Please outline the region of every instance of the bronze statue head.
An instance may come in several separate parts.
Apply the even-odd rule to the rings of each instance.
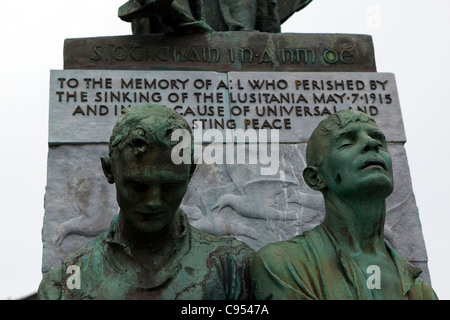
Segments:
[[[120,118],[114,128],[110,139],[109,156],[101,159],[104,173],[109,183],[116,185],[117,199],[121,211],[127,220],[138,230],[142,232],[156,232],[161,230],[172,221],[187,189],[188,183],[195,168],[193,161],[189,164],[175,164],[172,160],[172,149],[179,141],[172,141],[172,133],[179,129],[191,132],[189,125],[181,116],[171,109],[158,105],[146,105],[129,108]]]
[[[373,119],[361,112],[350,110],[343,110],[330,116],[321,122],[312,134],[308,142],[306,154],[307,166],[303,172],[305,181],[312,189],[322,192],[326,196],[329,191],[344,197],[356,197],[362,195],[379,195],[386,198],[393,190],[392,160],[387,148],[386,138]]]

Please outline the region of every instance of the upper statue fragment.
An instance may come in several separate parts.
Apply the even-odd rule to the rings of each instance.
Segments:
[[[217,31],[257,31],[275,33],[281,32],[281,24],[288,19],[291,15],[307,6],[313,0],[219,0],[215,1],[199,0],[130,0],[120,7],[118,14],[121,19],[132,23],[133,35],[153,33],[169,33],[186,34]]]

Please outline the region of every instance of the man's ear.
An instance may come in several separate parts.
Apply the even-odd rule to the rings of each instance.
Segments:
[[[308,186],[314,190],[318,191],[322,191],[326,186],[319,174],[319,171],[317,167],[313,166],[309,166],[304,169],[303,173],[303,177]]]
[[[108,157],[101,157],[101,161],[102,167],[104,174],[107,179],[107,181],[111,184],[115,183],[114,177],[112,172],[111,159]]]

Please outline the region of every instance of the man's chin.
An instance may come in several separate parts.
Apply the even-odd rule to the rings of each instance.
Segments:
[[[153,215],[144,216],[140,215],[139,218],[134,221],[134,225],[136,229],[143,233],[155,233],[161,231],[167,224],[167,222],[164,215],[160,214],[162,215]]]
[[[362,197],[374,197],[385,198],[390,195],[393,191],[393,182],[391,178],[386,175],[378,174],[374,175],[365,176],[362,180],[361,177],[355,178],[350,182],[348,179],[345,185],[341,185],[338,189],[338,194],[346,198],[352,198],[359,199]]]
[[[141,222],[135,223],[135,228],[141,232],[142,233],[147,233],[151,234],[152,233],[156,233],[164,229],[165,225],[165,224],[159,222],[147,221],[145,222]]]
[[[355,192],[360,194],[362,193],[367,196],[373,196],[386,197],[390,195],[393,191],[393,184],[392,180],[384,176],[380,176],[369,180],[359,185]]]

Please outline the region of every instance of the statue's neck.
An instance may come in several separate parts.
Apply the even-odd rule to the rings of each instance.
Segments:
[[[372,254],[379,250],[385,250],[384,237],[384,227],[386,208],[385,199],[352,199],[347,201],[343,199],[328,194],[325,198],[325,203],[326,213],[323,224],[335,238],[345,251],[351,255],[364,254]]]
[[[122,213],[119,213],[119,241],[128,247],[135,263],[139,266],[138,277],[143,283],[153,284],[163,280],[165,281],[174,271],[175,266],[174,261],[177,262],[186,252],[184,237],[184,226],[183,218],[178,212],[165,228],[157,232],[148,233],[139,231],[129,222],[125,218]]]
[[[172,249],[176,244],[180,235],[179,226],[181,222],[180,216],[176,214],[173,220],[168,223],[166,227],[156,232],[144,232],[134,227],[130,222],[126,221],[125,215],[121,212],[119,214],[119,229],[120,241],[124,243],[132,249],[132,251],[141,251],[153,255],[164,254]]]

